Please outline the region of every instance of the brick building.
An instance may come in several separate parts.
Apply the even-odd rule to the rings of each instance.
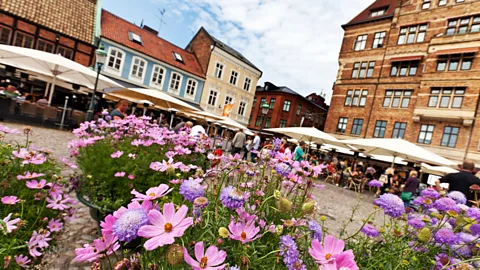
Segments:
[[[325,130],[346,138],[396,137],[408,140],[446,157],[460,162],[465,157],[480,161],[480,123],[478,119],[480,62],[478,51],[480,44],[480,1],[474,0],[377,0],[348,23],[342,26],[345,32],[339,58],[339,69],[334,88]]]
[[[96,26],[97,0],[78,0],[74,1],[66,0],[9,0],[7,1],[0,1],[0,44],[4,44],[32,48],[53,53],[58,53],[83,65],[88,66],[93,62],[94,52],[94,33]]]
[[[265,128],[292,127],[298,127],[300,126],[309,127],[313,126],[323,130],[328,107],[319,105],[316,102],[322,103],[321,98],[324,104],[324,98],[315,94],[309,95],[312,101],[285,86],[278,86],[266,81],[263,87],[257,86],[254,100],[252,106],[252,110],[248,128],[254,130],[259,130]],[[262,113],[260,107],[263,102],[270,104],[270,109],[268,113],[262,121]],[[313,103],[313,98],[319,99]]]

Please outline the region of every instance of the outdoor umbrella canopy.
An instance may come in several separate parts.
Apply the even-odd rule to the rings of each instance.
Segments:
[[[432,164],[443,166],[455,166],[456,164],[449,160],[427,150],[417,145],[402,139],[389,139],[379,138],[377,139],[366,139],[346,140],[342,140],[343,143],[353,146],[360,152],[365,154],[376,155],[393,156],[395,162],[395,158],[399,157],[407,161],[416,162],[426,162]]]
[[[18,68],[24,70],[52,77],[52,84],[49,99],[50,104],[55,85],[57,80],[65,81],[71,83],[82,85],[88,88],[92,89],[94,88],[97,72],[94,71],[82,65],[64,57],[59,54],[54,54],[37,50],[20,47],[4,45],[0,45],[0,63]],[[99,78],[97,88],[101,89],[113,87],[119,87],[120,85],[104,76],[100,75]]]
[[[313,127],[288,127],[286,128],[276,128],[264,129],[267,131],[282,134],[290,137],[299,141],[312,142],[318,144],[328,144],[346,148],[349,147],[341,141],[332,136]]]
[[[181,111],[184,110],[189,110],[194,111],[198,109],[181,100],[171,96],[165,93],[160,90],[153,89],[135,88],[110,88],[103,90],[109,95],[117,98],[124,99],[137,103],[141,103],[141,101],[146,100],[152,103],[157,107],[164,109],[176,109]]]
[[[448,174],[451,173],[455,173],[459,171],[449,167],[441,166],[431,166],[427,164],[423,163],[421,165],[421,170],[423,173],[427,173],[437,175],[443,176]]]

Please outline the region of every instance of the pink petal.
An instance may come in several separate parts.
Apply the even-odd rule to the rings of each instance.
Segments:
[[[324,245],[325,250],[333,255],[338,254],[342,252],[344,248],[344,241],[340,240],[337,240],[334,236],[330,235],[325,236]]]
[[[165,203],[163,209],[163,213],[165,220],[166,223],[172,223],[172,225],[173,225],[175,213],[175,207],[173,203]]]
[[[149,225],[145,225],[141,227],[138,232],[138,235],[145,238],[150,238],[158,236],[163,234],[164,233],[164,229],[161,227]]]
[[[152,209],[148,214],[148,216],[149,220],[152,225],[158,226],[163,228],[166,222],[165,218],[158,210],[154,209]]]
[[[178,209],[177,214],[176,212],[172,221],[172,224],[174,227],[178,224],[185,218],[188,211],[188,207],[184,205],[182,205],[179,210]]]
[[[208,265],[211,266],[215,266],[220,264],[224,262],[226,258],[227,255],[225,251],[221,250],[219,251],[217,247],[213,246],[210,246],[207,250],[206,255],[208,259]]]
[[[185,262],[188,262],[186,263],[193,267],[198,267],[199,269],[199,262],[195,261],[189,254],[187,249],[185,247],[184,250],[184,258]]]
[[[192,225],[193,223],[193,218],[191,217],[185,219],[176,226],[173,229],[171,233],[175,236],[173,237],[179,237],[183,235],[186,229]]]
[[[198,261],[200,261],[204,256],[204,244],[203,242],[199,242],[195,244],[195,256]]]

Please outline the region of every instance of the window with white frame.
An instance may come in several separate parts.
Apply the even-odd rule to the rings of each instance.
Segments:
[[[384,39],[385,39],[386,33],[384,30],[383,32],[379,32],[375,33],[374,40],[372,46],[372,48],[379,48],[383,47]]]
[[[217,78],[221,79],[223,77],[224,69],[224,65],[220,63],[217,62],[215,66],[214,76]]]
[[[137,57],[133,57],[131,73],[131,76],[136,77],[134,78],[142,79],[144,76],[146,64],[146,61],[142,59]]]
[[[423,144],[430,144],[432,140],[434,129],[434,125],[432,125],[422,124],[420,130],[417,142]]]
[[[348,120],[348,118],[344,117],[340,117],[338,122],[336,131],[340,133],[344,133],[346,129]]]
[[[237,72],[233,70],[231,72],[230,80],[230,84],[237,85],[238,75],[239,75],[238,72]]]
[[[173,91],[179,91],[181,87],[181,85],[182,75],[178,74],[180,73],[172,72],[169,89]]]
[[[400,45],[407,44],[424,42],[426,33],[428,26],[428,24],[423,24],[419,25],[415,25],[403,27],[400,28],[400,31],[397,44]]]
[[[188,96],[195,96],[195,92],[197,87],[197,81],[192,79],[188,79],[187,83],[186,94]]]
[[[431,5],[431,0],[424,0],[422,4],[422,9],[429,9]]]
[[[251,79],[247,77],[246,76],[244,83],[243,89],[247,91],[251,90],[250,89],[251,83]]]
[[[107,64],[107,68],[112,70],[115,71],[120,72],[123,66],[125,56],[124,52],[118,49],[110,47],[109,50]]]
[[[465,96],[466,88],[464,87],[432,87],[429,98],[428,107],[443,108],[461,108]]]
[[[439,0],[438,2],[438,6],[442,6],[446,5],[448,0]]]
[[[386,90],[384,99],[383,103],[383,107],[390,108],[408,108],[409,104],[412,94],[413,90]]]
[[[210,91],[207,103],[208,105],[215,106],[217,101],[218,93],[218,92],[214,90],[210,90]]]
[[[225,98],[225,105],[229,104],[233,104],[233,97],[228,95],[226,95]]]
[[[240,115],[244,116],[246,109],[246,102],[242,101],[239,103],[238,114],[239,115]]]
[[[156,65],[155,64],[153,70],[152,74],[152,78],[151,80],[152,84],[160,87],[162,86],[164,82],[165,70],[163,67]]]
[[[356,40],[354,44],[354,49],[355,51],[364,50],[366,45],[367,37],[367,35],[359,35]]]
[[[480,17],[479,15],[475,15],[473,16],[465,17],[452,19],[448,21],[446,33],[446,35],[465,34],[471,32],[480,32]]]

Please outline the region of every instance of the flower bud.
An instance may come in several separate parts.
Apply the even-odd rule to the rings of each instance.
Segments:
[[[221,245],[222,245],[224,241],[223,240],[222,238],[218,238],[217,241],[218,244]]]
[[[286,198],[281,198],[278,202],[278,208],[281,213],[287,213],[291,211],[292,207],[292,202],[290,201]]]
[[[313,202],[308,202],[303,204],[302,209],[303,213],[307,215],[312,214],[314,213],[315,209],[315,203]]]
[[[322,215],[321,217],[320,215],[320,220],[322,221],[326,221],[327,219],[327,217]]]
[[[113,268],[115,270],[127,270],[131,269],[131,262],[127,259],[125,258],[121,260],[117,262],[116,262]]]
[[[12,257],[10,256],[4,256],[4,269],[7,269]]]
[[[173,266],[177,265],[183,262],[184,260],[184,253],[183,249],[180,245],[176,244],[173,244],[168,247],[166,254],[166,258],[168,263]]]
[[[280,235],[283,233],[283,226],[281,225],[277,225],[276,228],[276,232],[279,236]]]
[[[276,174],[276,170],[272,169],[271,172],[274,176]]]
[[[419,240],[420,240],[424,242],[428,242],[431,237],[431,232],[429,228],[424,228],[419,231],[417,236]]]
[[[205,208],[208,204],[209,201],[208,200],[206,197],[197,197],[194,201],[194,205],[201,208]]]
[[[224,227],[220,227],[218,231],[218,232],[220,236],[220,237],[225,238],[229,237],[228,236],[228,232],[229,233],[227,229]]]
[[[247,257],[246,256],[242,256],[241,258],[241,262],[243,266],[247,266],[249,262]]]
[[[274,192],[274,196],[277,200],[278,199],[281,197],[281,194],[279,190],[275,190]]]

